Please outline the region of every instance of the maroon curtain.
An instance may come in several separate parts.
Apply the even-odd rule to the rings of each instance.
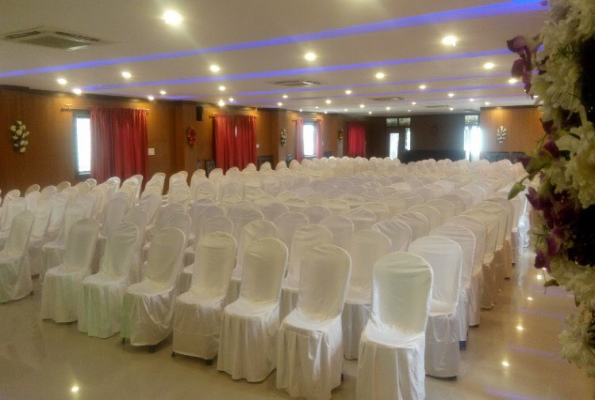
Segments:
[[[237,133],[235,151],[236,157],[235,161],[236,161],[235,165],[240,169],[244,168],[250,163],[257,165],[256,134],[256,123],[257,117],[252,115],[240,115],[236,117]]]
[[[358,121],[350,121],[348,124],[348,157],[365,157],[365,123]]]
[[[214,119],[215,152],[216,166],[226,172],[230,167],[234,166],[234,162],[236,158],[235,151],[235,120],[233,116],[221,115],[216,115]]]
[[[296,123],[296,143],[295,152],[296,150],[295,158],[298,162],[302,161],[304,156],[303,141],[303,127],[304,123],[302,118],[297,118]]]
[[[322,119],[321,121],[320,119],[316,121],[315,132],[315,150],[316,158],[322,158],[323,154],[322,137]]]
[[[147,152],[148,146],[146,110],[115,108],[92,107],[90,115],[91,125],[91,176],[99,182],[103,182],[113,176],[117,176],[124,180],[133,175],[140,174],[146,179],[148,172]]]

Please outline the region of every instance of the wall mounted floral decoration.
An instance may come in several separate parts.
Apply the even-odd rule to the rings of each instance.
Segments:
[[[189,147],[193,148],[196,141],[197,135],[197,134],[193,127],[191,126],[189,126],[186,132],[186,140]]]
[[[286,129],[282,129],[280,135],[280,142],[281,146],[284,146],[286,144],[287,138],[287,133]]]
[[[498,143],[502,144],[505,140],[506,139],[507,131],[505,127],[503,126],[501,126],[497,129],[496,134],[496,138],[498,142]]]
[[[343,129],[339,129],[338,134],[338,140],[342,140],[343,138],[343,133],[344,133]]]
[[[16,121],[16,123],[10,127],[10,132],[12,136],[13,145],[13,149],[21,153],[26,153],[26,148],[29,142],[28,138],[30,134],[25,125],[22,121]]]

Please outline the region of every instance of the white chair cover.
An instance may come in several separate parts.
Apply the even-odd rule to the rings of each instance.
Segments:
[[[320,225],[327,227],[333,235],[333,242],[332,244],[340,247],[346,250],[349,248],[351,237],[354,232],[354,225],[352,221],[347,218],[343,216],[338,215],[334,215],[323,219],[320,221]]]
[[[71,183],[67,181],[61,181],[56,187],[57,192],[59,193],[63,191],[63,190],[71,187]]]
[[[376,214],[372,212],[360,207],[344,215],[353,222],[354,228],[356,232],[360,230],[369,229],[377,222]]]
[[[44,268],[42,246],[47,243],[46,233],[49,225],[53,204],[50,202],[46,202],[37,207],[35,214],[35,218],[29,239],[27,250],[28,253],[26,262],[28,262],[31,275],[38,275],[45,272]]]
[[[283,283],[281,301],[280,318],[283,319],[296,307],[296,303],[298,296],[298,291],[300,283],[300,274],[302,262],[313,250],[315,247],[326,244],[332,244],[333,236],[329,229],[321,225],[315,224],[299,228],[295,233],[292,240],[292,244],[289,252],[288,271]]]
[[[383,234],[390,239],[391,243],[390,252],[407,251],[408,248],[412,240],[412,229],[404,222],[393,219],[378,222],[373,225],[372,229]]]
[[[389,208],[390,214],[390,218],[393,218],[398,215],[405,212],[407,210],[407,206],[406,202],[402,199],[394,197],[385,198],[380,201],[385,204]]]
[[[38,191],[28,191],[32,188],[27,189],[28,192],[24,197],[27,202],[27,210],[31,211],[35,211],[37,207],[41,193]]]
[[[242,283],[238,300],[228,305],[224,310],[218,354],[217,370],[227,372],[234,379],[245,379],[251,382],[258,382],[263,380],[275,369],[277,360],[277,336],[280,323],[279,316],[279,306],[281,285],[286,267],[288,251],[284,243],[272,237],[266,237],[251,242],[243,253]],[[252,225],[261,224],[268,221],[255,221],[245,227],[244,232]]]
[[[31,275],[26,262],[27,250],[27,246],[35,217],[31,211],[24,210],[13,218],[9,234],[6,241],[4,248],[0,253],[0,303],[4,303],[20,299],[32,293],[32,288]]]
[[[302,211],[308,218],[309,224],[319,224],[322,219],[332,216],[332,212],[329,208],[322,205],[313,205],[315,206],[310,206],[306,208]]]
[[[283,214],[273,221],[278,229],[278,238],[284,242],[288,247],[291,257],[291,246],[294,233],[300,228],[304,226],[308,225],[308,220],[305,214],[294,212],[288,212]]]
[[[23,198],[15,198],[8,202],[8,204],[5,204],[4,210],[2,214],[2,223],[0,227],[0,251],[4,246],[4,244],[8,237],[10,232],[12,223],[14,218],[22,212],[27,210],[27,201]]]
[[[474,259],[476,243],[475,236],[470,230],[463,226],[454,223],[450,223],[434,229],[430,232],[430,236],[437,235],[446,237],[458,243],[462,250],[462,255],[463,259],[461,277],[461,288],[457,305],[457,311],[459,323],[460,343],[461,350],[466,350],[466,345],[469,322],[468,312],[471,293],[471,283],[473,271]]]
[[[373,272],[373,293],[371,317],[361,337],[357,371],[356,398],[362,400],[385,399],[425,399],[425,371],[424,367],[425,333],[430,305],[432,281],[432,269],[423,258],[409,253],[397,252],[385,256],[376,262]]]
[[[425,215],[417,212],[407,212],[401,214],[394,218],[394,220],[407,224],[410,228],[412,232],[412,241],[429,234],[430,228],[429,221]]]
[[[115,196],[110,199],[106,205],[104,219],[99,236],[97,240],[97,247],[95,251],[95,256],[91,268],[92,273],[97,273],[99,269],[100,260],[104,253],[106,240],[107,237],[122,221],[129,208],[129,198]]]
[[[46,244],[42,247],[44,267],[42,275],[44,275],[46,271],[63,263],[66,244],[69,232],[73,224],[82,219],[85,218],[85,211],[83,206],[75,204],[67,208],[64,220],[64,225],[60,233],[59,237],[55,240]]]
[[[398,198],[402,200],[406,203],[406,207],[408,208],[416,205],[420,205],[424,203],[426,201],[423,197],[412,192],[408,193],[404,193],[399,195]]]
[[[425,205],[430,206],[438,210],[440,214],[440,225],[444,224],[451,218],[456,214],[456,207],[451,201],[440,198],[441,199],[436,199],[428,201]]]
[[[139,249],[139,227],[132,222],[124,221],[108,235],[104,257],[102,259],[99,272],[84,279],[82,283],[82,288],[78,302],[78,331],[84,332],[93,337],[106,338],[116,334],[120,331],[121,308],[126,290],[129,285],[128,277],[135,255]]]
[[[447,378],[455,377],[459,374],[460,360],[459,343],[460,339],[457,306],[460,291],[462,260],[462,251],[460,246],[454,241],[444,237],[436,236],[428,236],[416,240],[411,244],[409,251],[424,258],[432,268],[434,280],[432,290],[432,297],[426,333],[425,364],[426,374],[436,377]]]
[[[351,260],[347,252],[339,247],[331,245],[322,245],[313,249],[303,262],[300,282],[298,306],[281,324],[278,338],[276,387],[287,392],[292,397],[305,397],[309,399],[330,399],[332,389],[340,385],[343,359],[341,317],[350,271]]]
[[[184,233],[177,228],[163,228],[156,234],[152,242],[148,258],[148,265],[143,279],[140,283],[132,285],[128,288],[124,297],[120,327],[122,339],[129,338],[132,346],[156,345],[167,337],[172,330],[173,311],[176,293],[175,286],[178,266],[181,260],[186,241]]]
[[[265,219],[269,221],[275,221],[279,217],[285,213],[289,212],[289,208],[285,204],[276,202],[272,202],[264,206],[261,210]]]
[[[128,275],[128,284],[134,284],[140,282],[142,278],[143,261],[142,256],[142,247],[144,239],[144,235],[148,222],[148,218],[147,213],[139,208],[137,208],[126,214],[122,222],[132,222],[137,228],[139,233],[137,236],[137,241],[134,247],[132,260]]]
[[[233,235],[237,242],[239,240],[244,226],[253,221],[259,220],[263,220],[265,218],[261,212],[254,209],[250,209],[248,210],[243,210],[237,213],[229,214],[227,215],[233,223]]]
[[[408,208],[408,212],[417,212],[422,214],[428,219],[429,225],[430,230],[435,228],[441,225],[441,219],[440,212],[436,208],[423,204],[424,205],[419,205]]]
[[[51,319],[58,323],[66,323],[76,321],[78,317],[78,301],[83,279],[91,274],[91,264],[100,227],[97,221],[90,219],[82,219],[71,227],[67,241],[64,259],[64,263],[47,271],[44,278],[41,302],[41,319]]]
[[[150,193],[142,196],[137,207],[143,211],[147,214],[147,226],[148,226],[154,223],[159,209],[161,205],[161,197],[154,193]],[[144,230],[141,234],[144,242],[144,239],[145,234]]]
[[[362,204],[362,208],[372,212],[376,215],[376,220],[379,221],[387,220],[391,217],[391,213],[387,205],[383,203],[379,202],[370,202],[363,205]]]
[[[459,215],[465,211],[467,207],[465,201],[462,199],[463,198],[455,193],[450,193],[441,197],[441,199],[447,200],[451,202],[455,207],[455,215]]]
[[[363,230],[354,233],[348,250],[352,261],[351,275],[342,316],[344,357],[349,360],[357,358],[360,338],[369,318],[372,299],[372,272],[375,262],[390,251],[391,243],[388,237],[381,233],[374,230]]]
[[[232,235],[221,232],[215,232],[203,237],[198,243],[191,286],[189,291],[179,296],[175,301],[173,331],[173,352],[209,360],[213,359],[217,354],[219,342],[219,336],[228,287],[235,261],[236,247],[236,242]]]
[[[513,261],[512,242],[511,238],[515,213],[515,209],[512,202],[505,197],[493,197],[487,198],[486,201],[494,202],[502,206],[506,210],[507,218],[504,242],[502,252],[502,260],[504,268],[504,278],[508,279],[512,277],[512,265]]]
[[[63,193],[55,195],[49,200],[53,204],[52,211],[49,224],[47,231],[47,236],[48,240],[55,240],[59,235],[61,231],[64,222],[64,218],[66,210],[69,205],[69,199],[67,195]]]

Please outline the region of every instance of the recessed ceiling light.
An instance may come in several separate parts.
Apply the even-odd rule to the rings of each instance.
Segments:
[[[448,93],[448,97],[452,98],[453,96],[454,98],[454,93]]]
[[[162,95],[166,95],[168,93],[164,90],[160,90],[160,94]]]
[[[309,61],[312,61],[316,59],[317,57],[317,55],[316,54],[312,52],[309,52],[305,54],[304,58]]]
[[[538,95],[534,95],[534,98],[538,98],[539,96]]]
[[[72,386],[71,388],[71,392],[73,393],[77,393],[79,391],[79,387],[75,385],[76,386]]]
[[[371,115],[372,113],[372,111],[370,111],[367,113]]]
[[[385,78],[385,74],[382,72],[378,72],[378,74],[377,72],[375,76],[376,78],[377,79],[383,79]]]
[[[391,108],[387,106],[386,109],[387,111],[391,109]]]
[[[348,95],[352,94],[352,90],[349,90],[349,89],[344,92]]]
[[[428,87],[427,86],[423,84],[419,86],[419,89],[424,90]]]
[[[319,109],[319,107],[317,106],[313,107],[316,109]]]
[[[285,93],[282,97],[285,99],[289,98],[288,97],[287,93],[286,95]]]
[[[523,331],[525,329],[520,325],[519,325],[515,328],[519,331]]]
[[[410,113],[412,111],[410,109],[406,111]]]
[[[411,105],[416,105],[417,103],[416,102],[412,102]]]
[[[325,111],[324,114],[327,114],[327,111]]]
[[[122,73],[121,71],[121,76],[126,79],[130,79],[132,76],[132,74],[128,71],[123,71]]]
[[[470,102],[474,102],[476,100],[474,98],[470,98],[469,100]]]
[[[349,109],[344,109],[344,112],[347,112],[348,110]]]
[[[219,91],[225,91],[226,89],[226,87],[222,85],[218,87]]]
[[[58,78],[57,81],[57,83],[61,85],[65,85],[67,84],[67,80],[64,78]]]
[[[360,104],[360,108],[364,108],[366,106],[364,104]]]
[[[218,65],[214,64],[209,67],[209,68],[211,72],[218,72],[220,71],[220,67]]]
[[[457,40],[457,38],[453,35],[448,35],[443,38],[442,41],[443,44],[449,46],[456,46]]]
[[[284,104],[282,102],[278,102],[277,104],[278,106],[282,106]]]
[[[178,25],[181,23],[182,19],[181,15],[177,12],[172,10],[169,10],[164,13],[162,18],[163,18],[166,24],[174,26]]]
[[[528,302],[529,301],[533,301],[533,298],[531,297],[527,297]]]
[[[154,100],[154,96],[150,95],[147,97],[149,101],[153,101]]]
[[[495,66],[496,65],[492,62],[488,62],[483,65],[484,68],[489,70],[494,68]]]
[[[219,100],[218,105],[221,107],[225,105],[225,104],[224,100],[220,99],[222,100]]]
[[[519,81],[515,78],[510,78],[508,81],[509,84],[514,84],[518,82]]]
[[[329,99],[328,98],[325,102],[327,103],[325,104],[330,104],[333,102]]]
[[[540,275],[538,275],[537,278],[537,280],[541,280],[544,278]]]
[[[492,103],[488,102],[483,103],[487,106],[488,106]]]
[[[231,97],[228,99],[230,103],[234,102],[236,100],[232,97]]]
[[[449,110],[452,111],[455,109],[451,107],[450,106]]]
[[[303,112],[303,109],[299,109],[299,112]]]
[[[81,95],[82,94],[82,90],[79,88],[75,88],[71,91],[77,95]]]
[[[502,364],[502,366],[507,367],[510,365],[507,361],[503,361]]]

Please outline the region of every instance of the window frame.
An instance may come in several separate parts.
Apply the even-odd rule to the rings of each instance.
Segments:
[[[91,177],[90,171],[81,173],[79,170],[79,163],[78,140],[77,123],[77,119],[82,118],[86,118],[90,119],[90,112],[85,110],[78,110],[73,112],[73,141],[74,165],[74,169],[75,175],[78,180],[87,179]]]

